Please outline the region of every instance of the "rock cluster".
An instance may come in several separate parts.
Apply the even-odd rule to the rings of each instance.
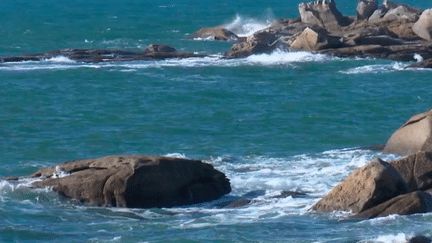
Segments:
[[[335,0],[319,0],[314,2],[303,3],[299,5],[300,18],[276,20],[267,28],[256,32],[246,38],[234,38],[238,42],[233,45],[230,51],[224,55],[229,58],[237,58],[259,53],[271,52],[279,48],[294,51],[299,50],[325,54],[342,57],[364,57],[383,58],[404,61],[416,61],[418,56],[430,63],[428,59],[432,59],[432,44],[431,40],[432,32],[432,9],[424,10],[386,0],[379,6],[377,0],[359,0],[357,8],[357,16],[345,16],[337,9]],[[215,33],[212,28],[205,29],[204,33],[213,33],[213,37],[218,40],[233,39],[232,34],[227,37],[219,38],[219,33],[223,27],[218,27]],[[203,29],[192,36],[202,36]],[[416,64],[420,67],[428,67],[428,65]]]
[[[350,211],[355,214],[354,218],[369,218],[385,216],[392,214],[403,214],[424,213],[432,211],[432,153],[422,151],[388,163],[377,158],[365,166],[353,172],[343,181],[312,207],[312,209],[320,212],[339,211]]]
[[[80,160],[66,163],[51,167],[44,168],[34,173],[31,177],[42,179],[33,184],[34,188],[51,187],[60,194],[68,198],[91,205],[102,206],[132,207],[139,208],[168,207],[186,205],[212,201],[230,192],[231,188],[229,181],[223,173],[216,170],[210,165],[197,160],[137,155],[127,155],[123,156],[112,156],[96,159]],[[59,174],[67,174],[62,176]]]
[[[343,181],[335,187],[325,196],[311,208],[319,212],[340,211],[350,211],[354,213],[356,218],[370,218],[384,216],[391,214],[408,214],[432,212],[432,110],[411,117],[389,139],[383,150],[386,153],[405,155],[405,157],[394,161],[386,162],[380,159],[375,159],[365,166],[354,171]]]

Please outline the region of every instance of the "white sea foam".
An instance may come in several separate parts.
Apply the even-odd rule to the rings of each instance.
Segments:
[[[400,233],[396,235],[388,234],[390,235],[384,235],[380,236],[375,239],[372,239],[364,241],[359,241],[364,243],[368,242],[381,243],[405,243],[415,235],[409,234]]]
[[[271,10],[267,10],[266,16],[264,20],[260,20],[252,18],[241,16],[237,14],[235,19],[230,23],[224,26],[227,29],[231,31],[237,35],[241,37],[244,37],[249,36],[258,31],[266,28],[269,27],[274,18],[273,14]]]
[[[385,64],[367,65],[350,69],[345,71],[340,71],[340,73],[347,74],[359,74],[380,73],[386,73],[406,70],[406,68],[410,65],[406,63],[394,62],[390,64]]]
[[[67,57],[63,56],[55,56],[57,57],[53,57],[45,60],[43,61],[54,63],[76,63],[76,61],[72,60]]]
[[[289,52],[277,50],[270,54],[258,54],[247,57],[247,61],[254,64],[269,65],[277,65],[294,63],[301,62],[310,62],[315,61],[317,62],[327,60],[332,58],[326,55],[320,54],[314,54],[307,52]]]

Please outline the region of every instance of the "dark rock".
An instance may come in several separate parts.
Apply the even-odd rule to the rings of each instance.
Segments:
[[[404,180],[394,168],[386,162],[379,159],[375,159],[365,166],[353,172],[343,181],[312,207],[312,209],[320,212],[339,211],[351,211],[354,213],[359,213],[381,204],[397,196],[408,192],[407,186]]]
[[[112,156],[96,159],[74,161],[42,169],[35,173],[31,177],[44,179],[34,183],[34,187],[51,187],[63,196],[88,204],[100,206],[135,207],[139,208],[168,207],[193,204],[214,200],[231,191],[229,180],[220,172],[216,170],[210,165],[197,160],[137,155],[127,155],[123,156]],[[63,177],[58,176],[60,172],[69,174]]]
[[[432,9],[428,9],[423,12],[417,22],[413,25],[412,29],[415,34],[424,39],[430,41],[432,40]]]
[[[378,7],[378,1],[376,0],[359,0],[357,7],[357,20],[367,20],[375,11]]]
[[[262,30],[264,31],[259,31],[255,33],[251,36],[247,37],[246,41],[236,44],[232,47],[232,51],[226,54],[227,57],[245,57],[254,54],[261,53],[265,53],[273,51],[277,48],[277,42],[278,38],[274,32],[267,30]]]
[[[431,243],[432,241],[430,238],[423,236],[416,236],[412,238],[407,242],[410,243]]]
[[[402,155],[408,155],[414,153],[418,151],[432,151],[432,110],[427,112],[416,115],[412,117],[395,132],[392,135],[388,141],[383,151],[387,153],[390,153]]]
[[[354,216],[356,218],[366,218],[366,219],[378,217],[384,217],[393,214],[406,215],[418,213],[426,213],[432,211],[432,196],[428,193],[421,191],[417,191],[408,194],[400,195],[377,206],[373,207]]]
[[[334,0],[330,0],[328,3],[326,0],[319,0],[315,2],[303,3],[299,4],[299,10],[302,22],[322,27],[329,31],[339,30],[342,26],[348,26],[352,21],[349,17],[343,16],[336,7],[336,4]]]
[[[108,50],[88,49],[65,49],[48,52],[45,53],[29,54],[25,56],[9,57],[0,57],[0,63],[8,62],[29,61],[39,61],[54,58],[52,57],[63,56],[75,61],[88,63],[107,62],[122,62],[127,61],[150,60],[160,60],[172,58],[204,57],[206,55],[181,52],[177,52],[173,47],[162,45],[152,44],[143,51]]]
[[[432,59],[429,59],[416,63],[411,64],[409,67],[414,68],[432,68]]]
[[[145,53],[155,53],[159,52],[166,53],[176,52],[176,49],[170,46],[159,44],[151,44],[145,49]]]
[[[199,38],[203,39],[212,38],[213,40],[230,41],[236,41],[238,40],[238,36],[234,33],[222,27],[215,27],[213,28],[205,28],[201,29],[195,33],[190,36],[189,39],[195,39]]]
[[[399,173],[408,185],[410,190],[411,191],[415,191],[420,190],[424,191],[432,188],[432,152],[426,152],[422,151],[417,153],[409,155],[403,158],[398,160],[392,161],[390,163]]]

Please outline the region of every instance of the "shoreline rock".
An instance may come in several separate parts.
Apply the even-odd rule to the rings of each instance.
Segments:
[[[54,191],[67,198],[86,204],[98,206],[107,206],[141,208],[166,207],[181,206],[213,201],[232,191],[229,180],[223,173],[214,169],[212,165],[204,163],[199,160],[184,159],[167,157],[136,155],[122,155],[118,156],[109,156],[103,158],[73,161],[41,169],[29,177],[43,179],[32,184],[34,188],[52,187]],[[67,174],[60,177],[59,174]]]

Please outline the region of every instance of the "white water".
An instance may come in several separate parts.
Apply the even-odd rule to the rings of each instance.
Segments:
[[[271,22],[275,19],[274,18],[272,11],[268,9],[266,13],[266,16],[264,20],[260,20],[252,18],[241,16],[237,14],[235,19],[230,23],[224,26],[226,29],[231,31],[237,35],[241,37],[246,37],[251,35],[257,31],[264,29],[270,26]]]

